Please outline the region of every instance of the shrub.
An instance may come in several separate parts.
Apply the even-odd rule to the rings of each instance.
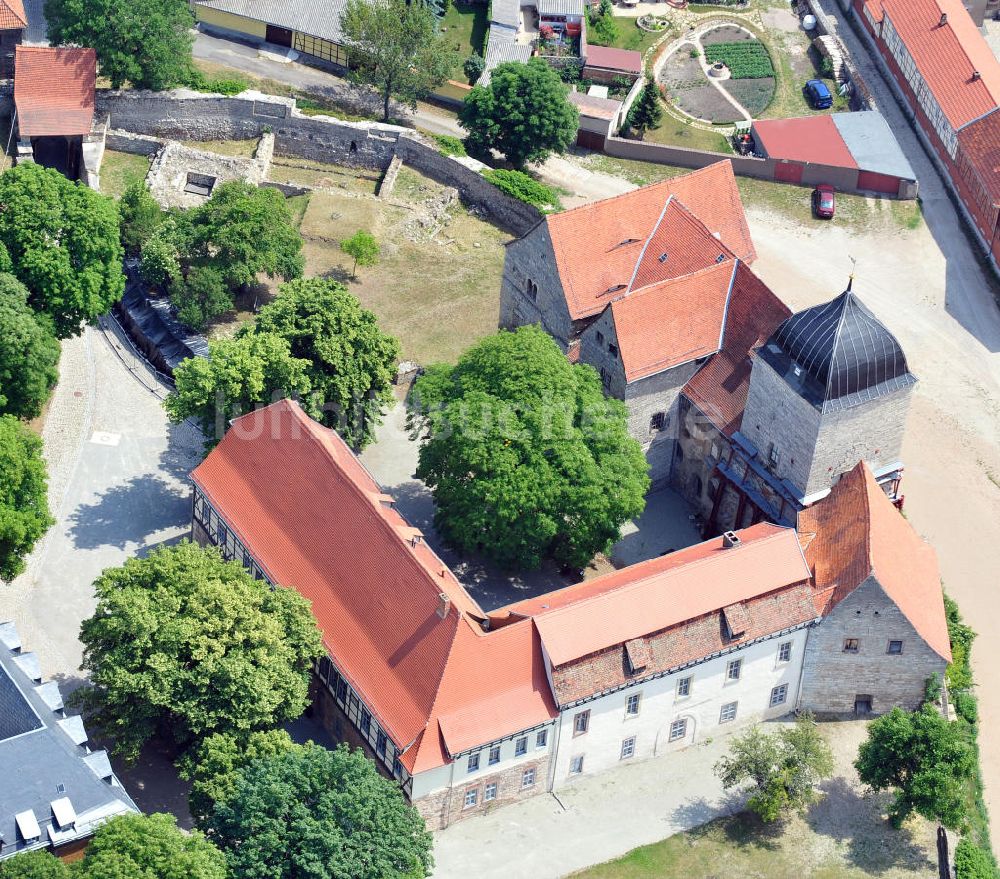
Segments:
[[[733,79],[756,79],[774,76],[773,64],[765,46],[757,40],[745,40],[743,41],[711,44],[705,47],[705,56],[708,63],[723,62],[730,70]]]
[[[955,879],[996,879],[997,874],[994,859],[990,851],[978,845],[970,839],[966,837],[959,842],[955,850]]]
[[[188,79],[187,86],[192,89],[200,92],[220,94],[230,96],[238,94],[249,88],[251,83],[247,80],[235,77],[226,78],[216,77],[207,77],[200,70],[193,68]]]
[[[935,673],[928,677],[925,682],[924,697],[924,701],[928,703],[933,703],[937,702],[941,694],[941,678]]]
[[[497,169],[490,169],[483,172],[483,176],[504,193],[541,209],[548,210],[559,209],[560,205],[558,197],[553,190],[535,180],[525,173],[520,171]]]
[[[231,309],[233,305],[232,297],[220,271],[210,266],[198,266],[191,269],[184,283],[175,285],[171,293],[171,302],[177,310],[177,316],[180,321],[196,330],[202,330],[208,322]]]
[[[140,271],[142,278],[149,284],[164,291],[168,291],[180,275],[180,268],[177,247],[168,234],[161,234],[157,232],[150,238],[142,249]]]
[[[971,725],[975,725],[978,720],[978,706],[976,697],[970,692],[965,689],[954,694],[954,703],[955,709],[958,715]]]
[[[617,40],[619,35],[617,23],[612,16],[599,15],[591,19],[591,24],[588,33],[588,41],[596,45],[601,45],[612,46]]]
[[[485,62],[484,57],[476,53],[469,56],[465,61],[463,65],[463,70],[470,84],[474,84],[482,74],[485,68]]]
[[[466,156],[467,154],[464,143],[460,138],[449,135],[433,135],[439,147],[439,151],[444,155],[449,156]]]

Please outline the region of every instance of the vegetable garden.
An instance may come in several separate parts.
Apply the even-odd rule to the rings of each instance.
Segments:
[[[704,46],[706,61],[710,63],[722,62],[728,67],[733,79],[759,79],[771,77],[775,75],[770,56],[765,46],[757,40],[743,40],[738,42],[728,42],[711,44]]]

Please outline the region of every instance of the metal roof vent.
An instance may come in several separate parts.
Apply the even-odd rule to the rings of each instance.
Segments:
[[[730,548],[739,547],[742,541],[739,535],[734,531],[730,530],[723,533],[723,548]]]

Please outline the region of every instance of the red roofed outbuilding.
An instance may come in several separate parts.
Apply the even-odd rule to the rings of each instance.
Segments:
[[[27,18],[22,0],[0,0],[0,78],[9,78],[13,76],[14,68],[14,55],[17,46],[21,43],[24,32],[28,25]]]

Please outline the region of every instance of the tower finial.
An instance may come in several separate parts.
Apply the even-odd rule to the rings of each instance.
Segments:
[[[852,269],[849,275],[849,279],[847,287],[845,292],[851,292],[854,278],[854,271],[856,267],[856,259],[852,256],[848,256],[852,263]]]

